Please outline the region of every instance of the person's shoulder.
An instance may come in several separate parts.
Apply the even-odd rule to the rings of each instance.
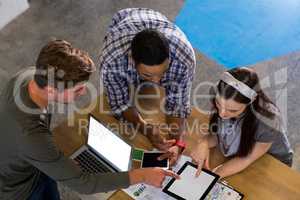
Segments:
[[[282,117],[279,109],[274,105],[270,103],[268,104],[266,104],[264,108],[271,114],[267,116],[257,112],[256,115],[258,126],[259,129],[266,129],[274,131],[281,131],[282,125]]]
[[[5,109],[9,112],[17,112],[19,116],[20,115],[22,114],[24,110],[37,108],[37,107],[33,102],[30,97],[28,90],[28,85],[30,81],[31,80],[32,80],[36,70],[34,66],[30,67],[27,67],[21,70],[12,76],[10,78],[1,94],[1,100],[2,106],[5,106]]]
[[[100,66],[103,65],[107,65],[111,66],[116,63],[127,58],[127,54],[128,50],[130,47],[131,36],[129,37],[125,36],[125,38],[121,39],[119,39],[123,37],[119,36],[118,37],[109,39],[106,37],[105,45],[104,46],[101,53],[98,61]]]
[[[185,65],[195,67],[196,61],[195,53],[193,48],[189,41],[188,40],[185,35],[182,35],[178,30],[174,30],[172,35],[168,35],[169,47],[170,47],[171,55],[183,65]]]
[[[13,103],[14,98],[19,92],[21,88],[21,87],[24,83],[25,76],[29,68],[24,68],[26,69],[21,70],[9,77],[8,76],[8,80],[4,83],[4,86],[1,91],[1,103],[4,104],[8,105],[12,103]]]
[[[113,74],[121,76],[123,76],[128,73],[128,61],[129,59],[128,54],[124,52],[124,53],[109,59],[102,61],[101,68],[101,74],[104,75],[108,75]],[[127,62],[127,66],[126,64]]]

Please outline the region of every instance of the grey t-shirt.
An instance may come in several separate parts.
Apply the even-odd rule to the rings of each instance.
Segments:
[[[291,166],[293,156],[293,152],[289,143],[286,133],[283,128],[281,119],[280,115],[273,106],[270,105],[270,109],[272,109],[276,114],[274,119],[269,119],[265,117],[259,116],[257,123],[257,129],[254,136],[256,142],[267,143],[272,143],[271,147],[267,152],[272,155],[279,160],[288,165]],[[239,148],[241,137],[241,128],[244,121],[244,115],[243,115],[233,120],[229,119],[224,120],[219,118],[218,121],[218,126],[219,128],[217,134],[219,147],[222,152],[224,156],[234,156],[237,152]]]
[[[77,165],[73,163],[70,159],[64,156],[54,144],[52,134],[49,128],[51,118],[51,114],[45,112],[37,107],[37,106],[31,99],[28,92],[28,84],[32,76],[20,82],[19,86],[15,87],[16,81],[22,75],[18,74],[10,80],[0,96],[0,113],[1,129],[0,152],[0,200],[14,200],[27,199],[35,187],[42,172],[53,179],[62,183],[78,192],[88,194],[108,191],[129,186],[129,179],[128,172],[114,173],[92,174],[83,173]],[[36,113],[29,113],[22,110],[25,106],[30,109],[34,109]],[[22,107],[18,106],[22,102],[24,104]]]

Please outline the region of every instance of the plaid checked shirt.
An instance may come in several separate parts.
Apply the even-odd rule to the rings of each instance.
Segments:
[[[133,94],[130,92],[139,85],[143,80],[138,74],[135,68],[134,62],[131,56],[130,44],[133,38],[137,33],[147,28],[158,30],[165,35],[169,42],[170,53],[169,57],[170,61],[169,67],[158,84],[165,88],[166,93],[165,110],[166,114],[176,117],[186,118],[190,112],[190,95],[193,77],[196,63],[193,48],[182,31],[172,23],[164,16],[158,12],[149,9],[139,8],[128,8],[120,11],[113,16],[112,22],[104,39],[104,43],[99,62],[101,74],[105,90],[108,96],[110,106],[113,113],[116,117],[121,117],[121,113],[133,105]]]

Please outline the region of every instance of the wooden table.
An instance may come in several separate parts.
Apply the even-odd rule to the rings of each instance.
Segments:
[[[269,155],[265,155],[241,173],[235,175],[225,179],[229,184],[245,195],[245,199],[256,200],[300,200],[300,174],[275,159]],[[54,130],[54,139],[59,148],[63,151],[66,156],[70,155],[87,141],[85,128],[82,128],[85,122],[86,124],[87,114],[76,114],[74,118],[64,122]],[[97,99],[97,105],[92,113],[106,125],[119,124],[117,120],[109,114],[109,107],[105,96],[103,95]],[[125,134],[124,129],[121,128],[119,132],[122,138],[134,146],[140,148],[151,150],[152,146],[144,135],[138,134],[134,137],[133,133]],[[198,126],[207,124],[209,117],[193,108],[191,115],[188,119],[189,126],[190,125]],[[186,135],[188,146],[184,153],[189,156],[191,148],[195,146],[195,140],[201,136],[197,130],[191,130],[188,135]],[[160,100],[147,99],[143,99],[139,101],[144,109],[151,110],[158,110]],[[211,168],[225,161],[225,159],[218,150],[213,150],[211,153]],[[145,118],[153,123],[158,122],[163,122],[165,119],[164,115],[160,112],[149,115],[144,115]],[[117,190],[109,199],[112,200],[132,200],[129,196],[121,190]],[[150,89],[145,91],[146,94],[154,92]],[[75,122],[74,127],[67,124],[71,122]],[[104,108],[107,113],[103,113]],[[100,113],[100,105],[102,109]],[[201,128],[205,130],[205,126]]]

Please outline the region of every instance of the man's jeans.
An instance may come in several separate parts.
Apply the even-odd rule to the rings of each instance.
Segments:
[[[59,191],[58,193],[57,183],[49,177],[42,173],[41,174],[41,175],[37,185],[36,186],[28,200],[60,200]]]

